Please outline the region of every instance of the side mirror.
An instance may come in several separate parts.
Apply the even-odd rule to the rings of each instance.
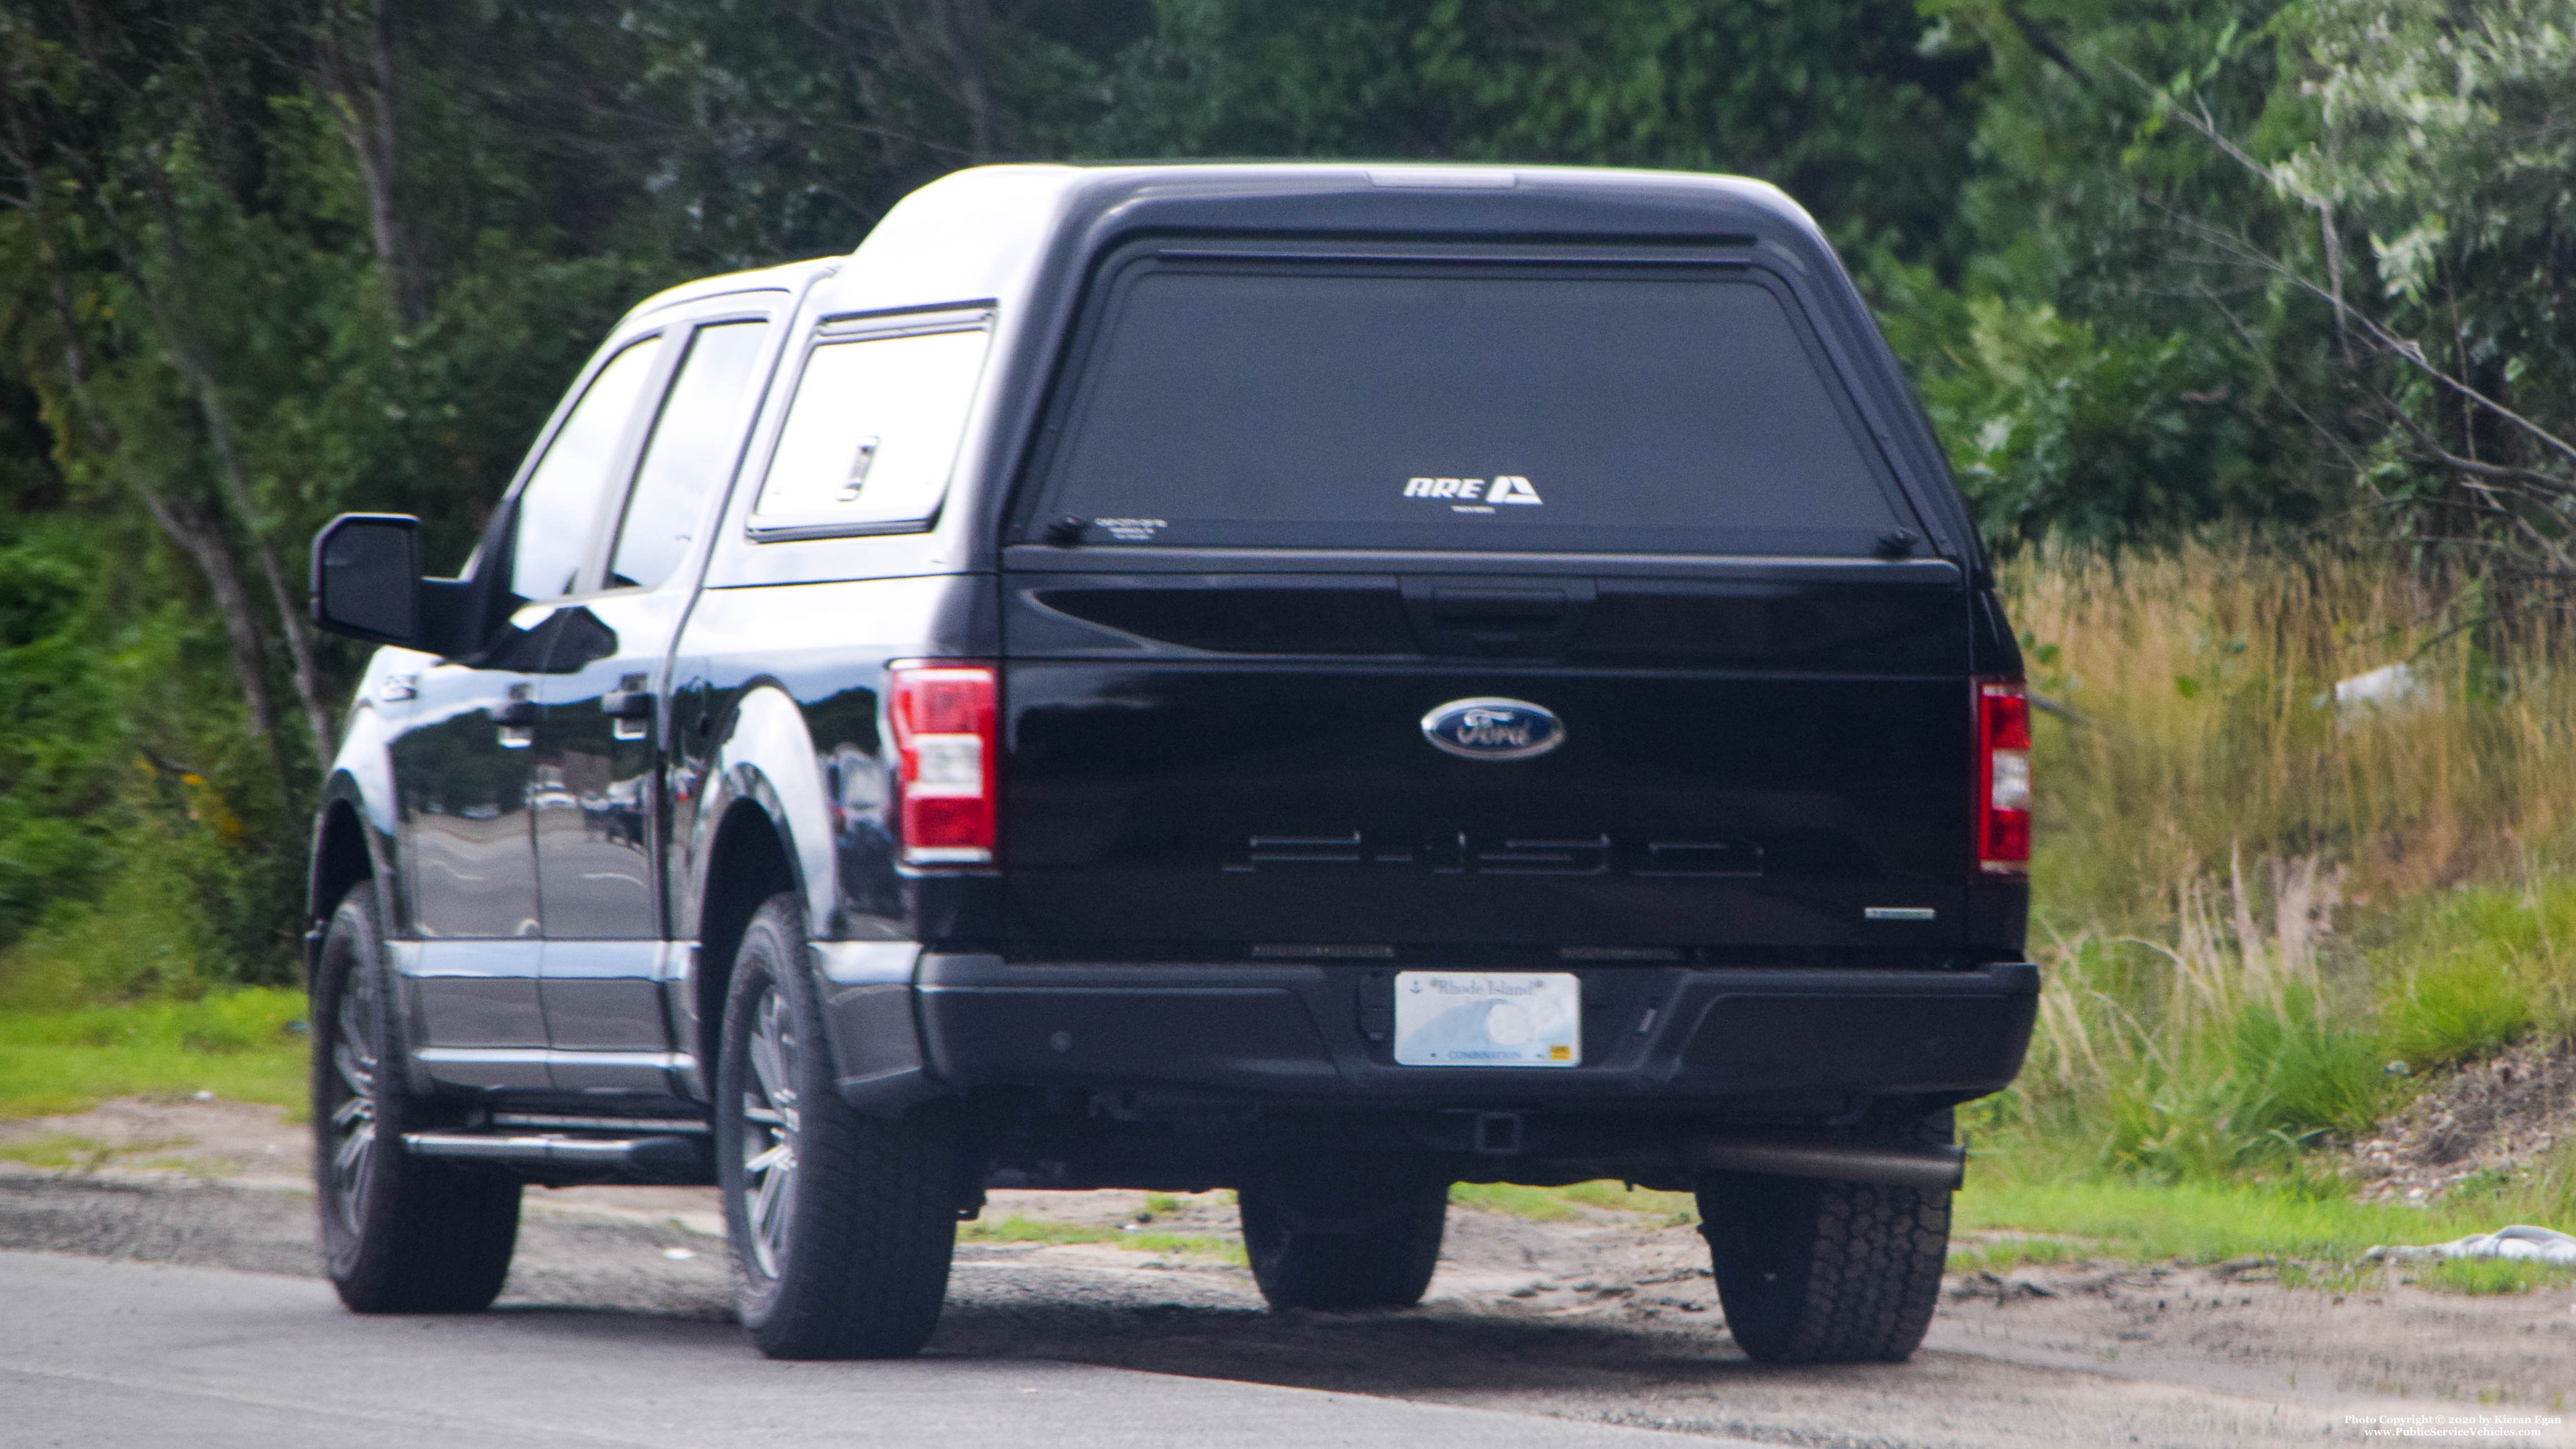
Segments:
[[[314,622],[321,627],[369,642],[409,647],[422,647],[422,581],[418,518],[406,515],[351,513],[335,518],[317,534],[312,555],[310,598]]]

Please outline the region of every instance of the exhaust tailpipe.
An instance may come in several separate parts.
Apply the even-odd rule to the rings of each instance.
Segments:
[[[1965,1150],[1955,1146],[1912,1146],[1766,1137],[1706,1139],[1683,1150],[1685,1161],[1696,1169],[1825,1179],[1902,1186],[1935,1191],[1956,1191],[1964,1181]]]

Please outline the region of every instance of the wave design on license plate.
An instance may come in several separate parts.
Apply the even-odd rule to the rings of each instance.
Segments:
[[[1407,971],[1396,975],[1395,1061],[1400,1065],[1437,1066],[1574,1067],[1581,1063],[1581,984],[1573,973],[1441,972]]]

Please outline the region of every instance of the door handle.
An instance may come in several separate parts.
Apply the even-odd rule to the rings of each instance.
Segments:
[[[524,685],[512,686],[509,698],[504,702],[489,708],[488,712],[496,728],[497,740],[502,749],[529,749],[534,739],[533,727],[538,717],[538,705],[532,697],[533,689]]]
[[[655,697],[651,692],[638,688],[621,688],[602,695],[601,711],[612,720],[611,733],[614,740],[630,742],[645,740],[650,735],[650,722],[654,715]]]

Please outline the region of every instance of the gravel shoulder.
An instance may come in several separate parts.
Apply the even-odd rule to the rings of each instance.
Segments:
[[[1218,1193],[1152,1205],[1140,1193],[994,1193],[983,1223],[1024,1219],[1117,1236],[1107,1242],[962,1241],[934,1356],[1068,1361],[1813,1446],[2009,1446],[2051,1444],[2308,1444],[2362,1436],[2352,1417],[2532,1413],[2562,1421],[2519,1443],[2576,1443],[2565,1422],[2576,1381],[2576,1290],[2472,1299],[2370,1278],[2344,1294],[2241,1280],[2241,1270],[2072,1267],[1953,1277],[1926,1349],[1907,1365],[1774,1369],[1746,1361],[1729,1340],[1696,1232],[1648,1214],[1586,1209],[1576,1221],[1538,1222],[1462,1207],[1453,1210],[1439,1273],[1421,1309],[1379,1314],[1271,1314],[1221,1246],[1235,1240],[1232,1206]],[[316,1276],[306,1130],[245,1104],[125,1102],[77,1117],[0,1124],[0,1160],[0,1248]],[[720,1319],[727,1316],[727,1266],[711,1189],[532,1189],[503,1312]]]

